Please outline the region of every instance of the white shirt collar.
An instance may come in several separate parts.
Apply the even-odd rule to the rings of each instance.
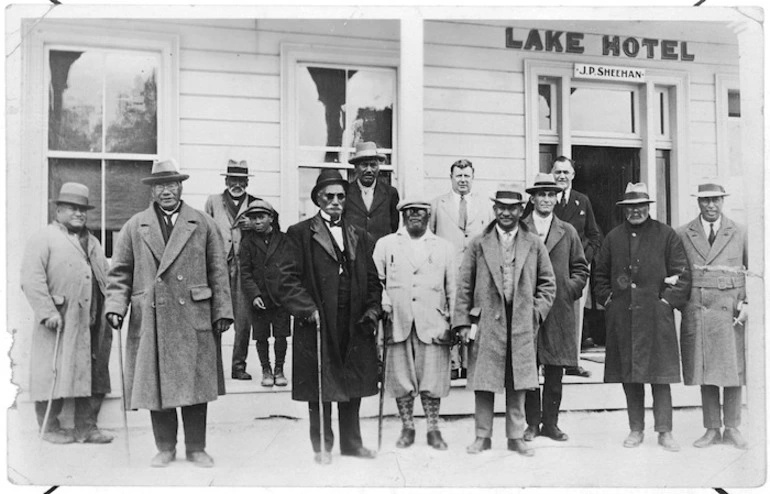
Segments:
[[[538,235],[544,238],[548,233],[550,229],[553,219],[553,212],[544,218],[540,216],[537,212],[533,211],[532,214],[533,222],[537,231]]]
[[[513,230],[509,232],[505,232],[498,224],[494,224],[497,231],[499,238],[501,239],[503,238],[510,233],[514,239],[518,231],[518,223]]]
[[[322,219],[327,222],[332,222],[332,220],[330,216],[322,210],[319,210],[319,213]],[[335,225],[335,227],[337,227],[338,228],[340,226]],[[340,218],[341,219],[337,221],[339,221],[342,219]]]
[[[459,206],[461,195],[452,189],[451,191],[452,195],[452,199],[455,205]],[[470,205],[471,201],[471,196],[470,191],[469,193],[461,196],[465,198],[466,204],[466,205]]]
[[[376,185],[377,184],[377,180],[375,179],[372,185],[368,187],[362,184],[360,180],[361,179],[357,179],[358,184],[363,194],[364,193],[373,193]]]
[[[713,224],[715,233],[720,229],[722,216],[721,213],[717,220],[712,223],[705,220],[701,214],[699,217],[705,233],[707,237],[710,232],[710,225]]]

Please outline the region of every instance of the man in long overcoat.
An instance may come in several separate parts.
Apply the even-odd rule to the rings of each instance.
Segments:
[[[381,300],[381,286],[372,257],[374,242],[363,230],[350,224],[342,216],[349,184],[338,171],[326,169],[320,173],[310,196],[321,211],[316,215],[292,226],[286,231],[295,249],[296,279],[302,286],[293,286],[287,281],[285,289],[289,294],[284,296],[283,305],[296,317],[293,337],[292,396],[294,400],[308,402],[310,421],[310,438],[318,462],[326,461],[329,457],[321,454],[316,323],[311,316],[315,311],[320,319],[322,368],[322,398],[323,404],[325,451],[331,451],[334,439],[331,428],[331,402],[338,402],[340,449],[342,455],[373,459],[375,452],[364,447],[361,438],[359,412],[361,398],[377,394],[378,360],[375,339]]]
[[[746,383],[745,340],[747,309],[745,274],[748,264],[746,229],[723,215],[722,210],[726,193],[724,187],[717,183],[700,184],[696,195],[700,211],[699,216],[678,230],[692,268],[692,289],[689,301],[683,311],[681,331],[682,359],[685,385],[701,385],[703,423],[707,433],[693,443],[695,447],[705,447],[722,442],[745,450],[749,445],[738,429],[741,417],[742,387]],[[720,414],[724,415],[724,437],[719,433],[723,422]],[[720,386],[723,390],[723,402],[720,408]]]
[[[553,213],[557,193],[561,191],[551,174],[537,174],[534,185],[525,191],[531,195],[530,201],[533,205],[533,214],[524,219],[524,224],[544,241],[549,254],[556,281],[556,297],[549,313],[539,330],[537,351],[538,361],[544,367],[544,381],[541,400],[540,389],[527,391],[525,407],[528,426],[524,433],[524,440],[531,440],[540,434],[558,441],[565,441],[569,438],[558,426],[558,417],[562,394],[562,379],[565,367],[577,365],[575,313],[576,302],[581,297],[589,272],[579,235],[572,225],[557,218]]]
[[[203,210],[213,218],[218,227],[224,243],[230,281],[230,288],[233,305],[234,323],[234,333],[231,372],[231,378],[241,380],[251,380],[252,376],[246,370],[246,363],[252,330],[251,305],[242,288],[239,261],[239,255],[241,244],[242,230],[251,228],[245,216],[238,223],[234,222],[256,198],[246,192],[250,176],[247,162],[229,160],[224,174],[226,189],[221,193],[208,196]]]
[[[624,208],[626,221],[608,233],[597,257],[595,274],[597,299],[606,309],[607,340],[604,382],[623,383],[628,409],[630,433],[624,443],[624,447],[638,447],[643,440],[644,422],[644,383],[650,383],[652,388],[655,431],[659,433],[658,443],[668,451],[678,451],[679,447],[672,436],[672,409],[670,383],[680,382],[680,358],[673,310],[683,308],[690,294],[691,272],[682,242],[672,228],[649,217],[650,198],[645,183],[634,184],[629,183],[623,200],[616,203]]]
[[[82,184],[71,182],[63,184],[56,202],[56,219],[27,242],[21,272],[22,288],[34,312],[30,366],[31,375],[29,393],[34,402],[38,425],[44,430],[43,439],[53,443],[64,444],[76,441],[91,443],[109,443],[113,438],[97,429],[97,420],[103,398],[111,390],[108,366],[113,335],[105,325],[103,309],[108,265],[98,239],[89,232],[86,226],[87,211],[94,208],[88,201],[88,188]],[[74,398],[74,435],[61,428],[58,417],[62,409],[64,398]],[[58,332],[59,342],[58,356],[54,356]],[[50,406],[48,422],[44,424],[46,409]],[[51,370],[54,359],[56,367],[55,377]]]
[[[496,219],[478,236],[471,241],[464,257],[459,276],[454,314],[452,324],[465,342],[475,337],[470,349],[468,387],[475,391],[475,417],[476,439],[467,449],[468,453],[474,454],[490,448],[495,393],[506,392],[506,433],[509,449],[529,457],[535,453],[522,441],[525,424],[525,391],[539,387],[536,355],[538,327],[546,318],[555,298],[556,283],[546,247],[520,220],[523,209],[523,193],[514,186],[499,186],[493,200]],[[471,334],[476,326],[476,335]]]
[[[141,180],[151,186],[153,202],[149,208],[133,216],[122,228],[115,246],[109,278],[105,311],[112,327],[120,330],[123,318],[130,307],[126,354],[126,387],[128,409],[149,409],[158,453],[150,464],[155,467],[166,467],[176,456],[178,420],[176,408],[181,408],[185,433],[186,458],[197,466],[212,467],[214,462],[205,451],[207,403],[224,393],[222,369],[218,364],[220,333],[228,329],[233,317],[227,266],[221,235],[212,218],[181,201],[182,182],[190,176],[179,173],[175,160],[154,162],[151,176]]]
[[[373,256],[381,280],[384,286],[382,308],[392,324],[384,326],[392,330],[386,336],[388,348],[385,369],[385,388],[389,395],[395,397],[402,422],[402,431],[396,445],[402,449],[413,444],[415,436],[413,412],[415,397],[419,394],[428,425],[427,441],[434,449],[445,450],[447,446],[438,427],[441,398],[448,396],[450,389],[450,346],[453,341],[450,322],[455,296],[455,283],[454,248],[449,242],[434,235],[427,227],[431,212],[429,202],[421,198],[412,198],[401,201],[398,207],[402,213],[404,226],[395,233],[384,237],[377,242]]]

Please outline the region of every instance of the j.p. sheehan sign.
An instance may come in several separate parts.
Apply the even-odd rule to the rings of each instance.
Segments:
[[[601,35],[600,47],[592,47],[597,49],[597,53],[587,53],[589,54],[616,57],[641,58],[667,60],[694,61],[696,56],[689,52],[687,42],[667,39],[613,35]],[[585,38],[585,33],[564,31],[532,29],[528,31],[507,27],[505,33],[505,44],[507,48],[529,51],[581,54],[586,53]]]

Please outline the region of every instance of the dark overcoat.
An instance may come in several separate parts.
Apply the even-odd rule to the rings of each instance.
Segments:
[[[374,243],[384,236],[395,232],[399,225],[399,215],[397,209],[397,205],[399,201],[399,195],[397,189],[380,180],[376,184],[370,209],[367,210],[362,198],[361,189],[357,180],[349,185],[343,218],[352,225],[360,228],[373,237]]]
[[[498,222],[494,221],[487,226],[482,234],[472,239],[465,253],[457,282],[456,301],[452,324],[453,328],[458,329],[469,326],[478,318],[478,332],[470,348],[470,364],[468,368],[468,387],[476,391],[503,392],[505,388],[506,353],[508,330],[506,323],[503,280],[503,253],[495,226]],[[554,275],[546,247],[536,234],[529,231],[524,223],[520,222],[514,245],[514,293],[512,305],[511,344],[511,355],[514,389],[519,390],[539,387],[536,357],[536,343],[538,327],[546,318],[555,298],[556,286]]]
[[[228,270],[222,239],[219,230],[211,217],[182,203],[171,236],[165,245],[156,213],[153,206],[133,216],[123,227],[115,245],[109,279],[105,312],[124,316],[130,306],[131,310],[128,329],[126,353],[126,385],[129,408],[157,410],[203,403],[215,400],[219,394],[224,394],[222,370],[217,364],[220,351],[212,324],[219,319],[233,319]]]
[[[738,314],[737,303],[746,298],[745,271],[748,265],[747,235],[744,227],[723,216],[714,244],[710,246],[699,217],[677,230],[693,269],[693,283],[690,299],[682,311],[681,340],[684,383],[689,385],[741,386],[745,384],[745,325],[733,324],[733,318]]]
[[[296,317],[293,336],[292,399],[299,401],[318,401],[318,383],[316,331],[315,325],[305,319],[317,308],[321,318],[323,401],[342,401],[374,395],[377,391],[378,361],[374,333],[376,328],[369,325],[359,325],[358,322],[367,311],[378,317],[381,303],[381,286],[372,256],[374,245],[373,239],[362,230],[343,220],[343,228],[351,279],[348,328],[337,328],[337,308],[340,265],[333,245],[331,235],[319,214],[292,226],[287,230],[294,252],[296,274],[284,283],[285,294],[281,303]],[[348,342],[346,354],[340,354],[339,335],[336,329],[347,332]]]
[[[635,229],[627,221],[613,229],[607,236],[596,259],[595,278],[597,299],[606,307],[606,356],[604,382],[665,384],[680,382],[680,358],[673,310],[683,308],[690,294],[691,274],[683,245],[675,231],[668,226],[650,218]],[[639,236],[639,244],[635,256],[631,257],[630,244],[633,235]],[[673,286],[666,284],[664,278],[678,274],[678,282]]]
[[[66,228],[55,221],[33,236],[26,244],[21,272],[21,286],[34,312],[30,358],[30,398],[35,401],[48,401],[50,397],[53,374],[51,369],[57,332],[47,328],[43,321],[59,313],[64,325],[60,338],[56,380],[53,398],[82,397],[111,392],[108,366],[112,340],[112,330],[107,328],[103,310],[98,315],[98,337],[92,347],[90,324],[91,304],[96,303],[103,307],[103,296],[106,285],[108,264],[98,240],[88,232],[88,253],[84,251],[78,239],[67,232]],[[97,282],[99,300],[92,300],[92,280]]]
[[[539,330],[538,343],[538,359],[541,364],[559,366],[577,366],[577,339],[575,319],[575,302],[580,299],[589,274],[588,264],[585,258],[580,237],[572,226],[554,216],[545,243],[554,272],[556,283],[556,296],[547,317]],[[536,231],[533,219],[531,215],[523,221],[532,231]]]
[[[290,274],[292,251],[290,241],[284,232],[274,229],[270,235],[270,241],[267,245],[255,231],[243,231],[239,254],[241,281],[242,287],[250,307],[255,297],[261,297],[267,309],[275,308],[281,305],[282,285]]]

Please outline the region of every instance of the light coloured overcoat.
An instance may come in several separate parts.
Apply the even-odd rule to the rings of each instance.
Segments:
[[[111,330],[106,327],[103,312],[98,315],[100,325],[97,349],[91,347],[90,316],[92,289],[92,273],[98,284],[100,292],[104,294],[106,284],[108,265],[98,239],[89,233],[88,253],[84,252],[77,238],[69,234],[63,225],[55,222],[48,225],[27,241],[21,271],[21,286],[34,312],[34,319],[30,360],[30,399],[36,401],[49,401],[53,376],[52,365],[56,336],[56,331],[50,330],[43,324],[45,320],[57,314],[61,315],[64,325],[60,338],[56,382],[53,398],[81,397],[110,392],[110,384],[108,366],[112,337]],[[94,363],[97,367],[92,378],[92,352],[95,357]]]
[[[494,220],[482,234],[473,239],[466,250],[457,283],[456,302],[452,324],[455,329],[470,326],[473,321],[472,313],[478,316],[478,332],[470,350],[470,363],[468,371],[468,387],[473,390],[501,393],[505,390],[505,369],[508,329],[506,325],[503,279],[503,255]],[[546,247],[536,234],[529,231],[524,223],[520,222],[514,245],[514,293],[512,305],[512,321],[510,330],[513,385],[516,390],[535,388],[539,386],[536,359],[536,344],[538,327],[547,316],[555,298],[556,282]]]
[[[541,364],[559,366],[577,366],[577,337],[575,319],[575,302],[580,299],[584,287],[587,281],[589,272],[580,237],[574,227],[568,223],[558,219],[554,214],[550,230],[544,243],[548,250],[556,281],[556,298],[539,332],[538,341],[538,357]],[[532,214],[522,221],[534,232],[536,231]]]
[[[462,262],[465,251],[473,238],[483,232],[485,228],[494,218],[491,204],[488,198],[472,193],[468,195],[470,199],[467,211],[467,218],[466,227],[464,231],[459,226],[459,208],[453,198],[453,192],[451,191],[445,194],[438,196],[431,201],[431,217],[429,225],[429,229],[438,236],[449,241],[455,247],[455,265],[459,268]]]
[[[699,217],[677,230],[692,268],[693,278],[690,299],[682,311],[681,344],[684,383],[689,385],[741,386],[745,384],[745,325],[733,325],[733,318],[738,314],[737,303],[746,298],[745,271],[748,265],[747,244],[747,235],[744,227],[723,216],[714,244],[710,246]]]
[[[392,343],[404,342],[409,336],[413,322],[419,339],[426,344],[451,344],[450,325],[451,314],[454,307],[455,285],[454,247],[447,241],[438,237],[427,230],[421,240],[428,255],[420,262],[415,259],[410,245],[412,241],[404,226],[396,232],[381,238],[376,244],[373,256],[380,280],[383,284],[382,306],[392,308]]]
[[[219,230],[210,217],[183,203],[168,242],[164,243],[158,219],[153,206],[133,216],[122,228],[115,247],[110,271],[105,312],[124,315],[131,305],[126,352],[126,383],[129,408],[157,410],[214,401],[224,390],[218,388],[217,353],[218,349],[212,323],[223,318],[232,320],[233,316],[225,254]]]

